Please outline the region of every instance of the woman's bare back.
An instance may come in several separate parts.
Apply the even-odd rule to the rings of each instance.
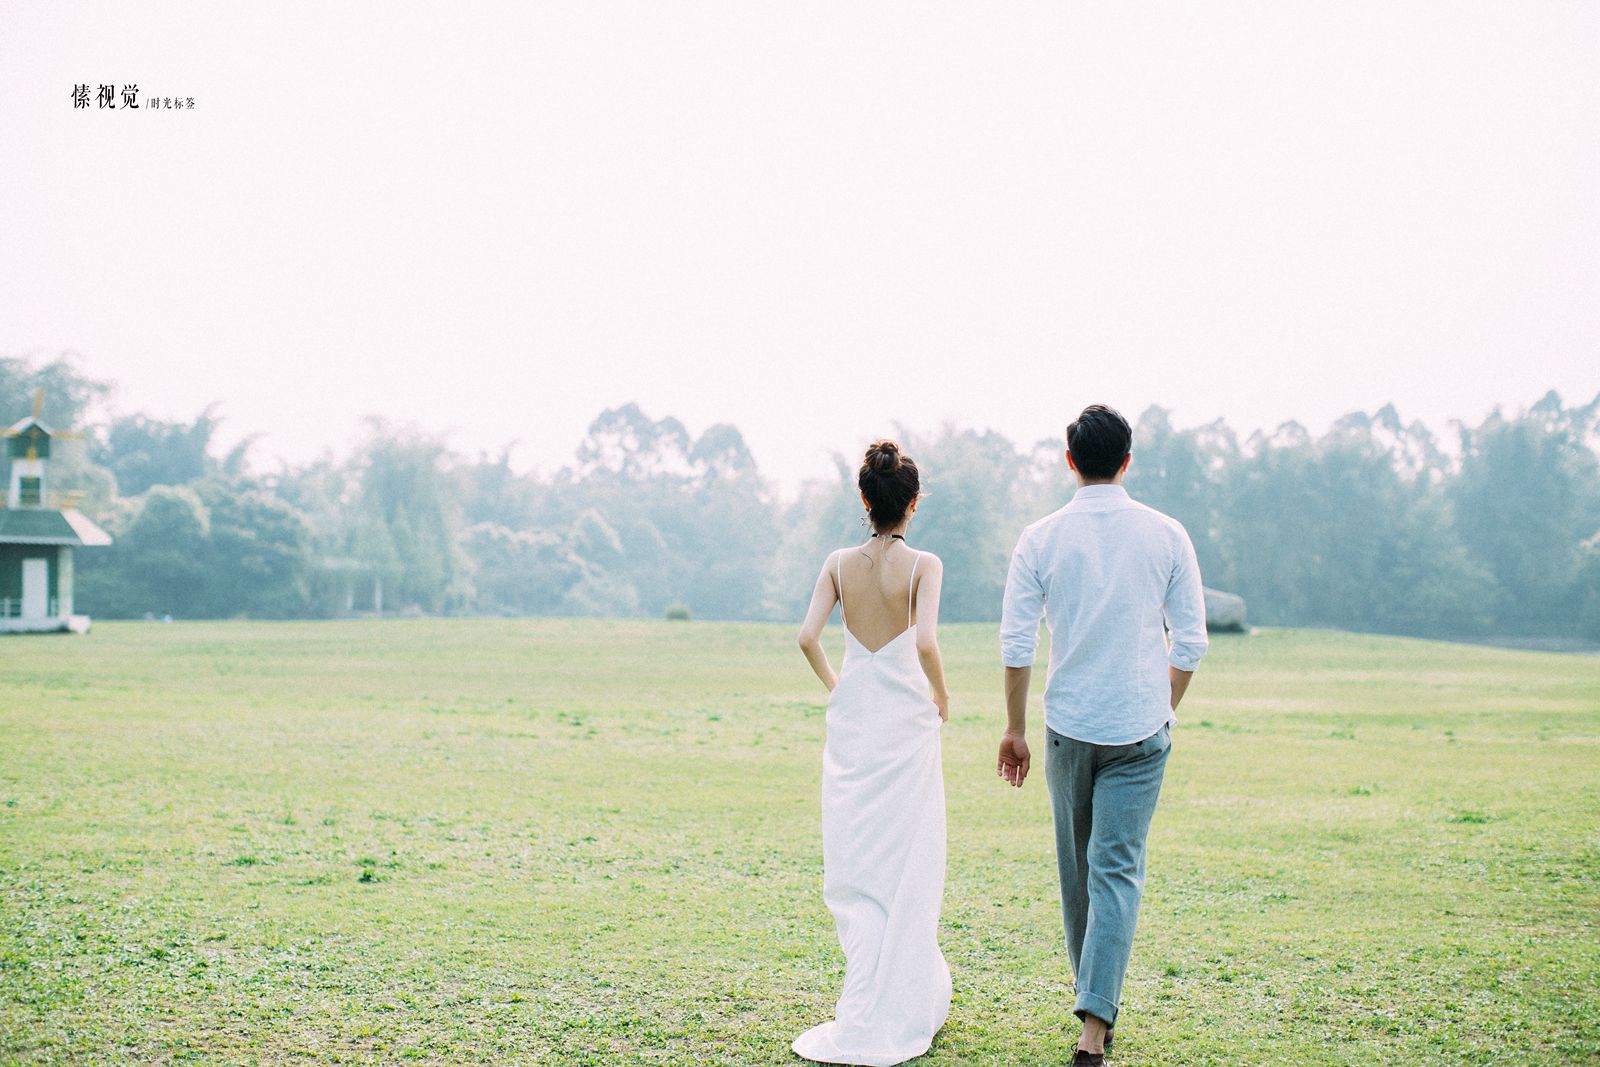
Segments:
[[[849,631],[868,651],[878,651],[894,640],[915,622],[915,583],[920,577],[916,572],[921,553],[897,539],[877,538],[865,545],[838,550],[830,562],[842,608],[842,616]]]

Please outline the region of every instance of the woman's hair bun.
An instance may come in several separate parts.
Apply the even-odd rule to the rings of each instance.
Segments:
[[[868,448],[865,457],[867,465],[874,471],[880,473],[888,473],[894,471],[900,464],[900,450],[896,442],[886,439],[875,440]]]
[[[869,514],[875,530],[881,531],[892,529],[901,522],[920,491],[920,474],[916,463],[910,456],[904,455],[895,440],[877,439],[866,449],[856,482],[867,503]]]

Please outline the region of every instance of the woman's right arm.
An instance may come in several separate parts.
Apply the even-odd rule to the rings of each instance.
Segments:
[[[949,714],[949,698],[942,667],[942,660],[937,641],[937,625],[942,583],[942,562],[929,552],[924,558],[923,569],[915,593],[916,645],[920,663],[929,683],[931,697],[939,708],[941,720],[947,722]]]
[[[830,567],[834,557],[830,554],[818,577],[808,611],[800,630],[798,638],[799,646],[816,674],[831,694],[837,682],[837,678],[829,662],[821,641],[821,634],[834,605],[839,600]]]

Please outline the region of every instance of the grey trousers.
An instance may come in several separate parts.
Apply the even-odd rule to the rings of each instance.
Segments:
[[[1164,726],[1154,734],[1133,744],[1105,746],[1077,740],[1046,730],[1046,777],[1052,805],[1065,937],[1076,981],[1076,1015],[1094,1014],[1108,1024],[1115,1024],[1145,877],[1146,841],[1171,745],[1170,726]]]

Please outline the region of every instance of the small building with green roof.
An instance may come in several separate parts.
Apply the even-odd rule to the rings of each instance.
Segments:
[[[75,433],[54,429],[41,421],[42,391],[35,393],[34,413],[0,432],[10,463],[10,479],[4,508],[0,508],[0,633],[31,632],[86,632],[91,622],[87,616],[73,613],[73,550],[78,546],[109,546],[110,536],[76,508],[77,494],[53,493],[48,483],[48,465],[52,441],[79,437]]]

